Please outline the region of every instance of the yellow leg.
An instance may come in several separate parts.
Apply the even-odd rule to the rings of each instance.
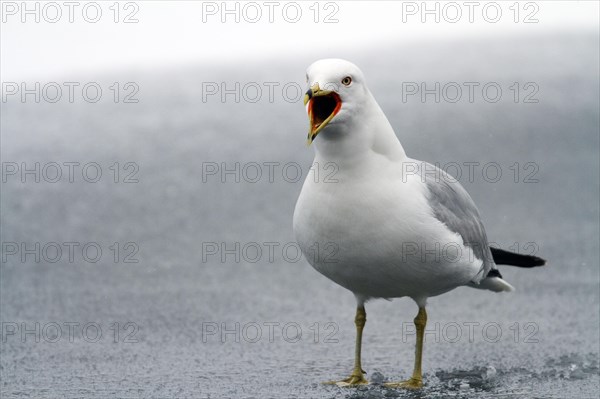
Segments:
[[[349,378],[339,381],[328,381],[323,384],[329,384],[341,386],[351,386],[368,384],[368,381],[364,377],[364,371],[362,370],[361,359],[362,335],[363,330],[366,323],[366,312],[363,305],[358,305],[355,318],[356,332],[355,359],[354,368]]]
[[[385,384],[386,386],[396,388],[418,389],[423,386],[422,377],[422,362],[423,344],[424,332],[427,320],[427,315],[425,307],[420,307],[417,315],[414,320],[417,335],[416,340],[415,360],[413,374],[409,380],[401,382]]]

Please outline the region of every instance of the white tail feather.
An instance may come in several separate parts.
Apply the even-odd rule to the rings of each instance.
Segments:
[[[494,292],[510,292],[516,290],[513,286],[501,278],[497,277],[489,277],[482,280],[479,284],[471,283],[468,285],[474,288],[481,289],[485,289],[490,290]]]

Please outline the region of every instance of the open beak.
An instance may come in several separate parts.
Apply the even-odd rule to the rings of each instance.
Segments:
[[[310,145],[320,131],[324,129],[325,127],[341,109],[342,102],[338,94],[331,90],[320,90],[318,83],[317,83],[308,90],[304,97],[304,105],[308,105],[307,110],[310,124],[307,141],[307,144]]]

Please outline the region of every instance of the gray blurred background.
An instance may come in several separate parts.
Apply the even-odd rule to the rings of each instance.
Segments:
[[[2,330],[0,370],[1,397],[156,397],[231,398],[430,397],[597,397],[599,386],[599,47],[597,5],[568,6],[563,2],[539,2],[539,24],[403,24],[386,1],[369,11],[364,3],[339,2],[338,24],[233,24],[233,33],[221,37],[222,24],[194,22],[205,30],[175,37],[187,20],[167,19],[173,7],[161,2],[138,2],[140,23],[133,27],[99,26],[94,42],[73,36],[73,43],[57,40],[63,33],[89,35],[93,25],[20,24],[10,20],[2,27],[2,76],[4,95],[10,84],[95,83],[103,89],[102,99],[93,104],[76,95],[73,102],[7,96],[1,104],[1,154],[2,160],[0,297]],[[358,64],[410,157],[442,165],[460,165],[460,180],[478,205],[490,240],[503,248],[545,257],[549,266],[532,270],[502,267],[502,275],[518,289],[509,295],[462,288],[429,300],[429,327],[424,356],[425,389],[417,394],[371,386],[360,390],[321,386],[318,382],[345,376],[351,370],[354,341],[354,297],[313,270],[304,258],[296,258],[291,223],[295,202],[312,161],[313,149],[305,146],[307,119],[297,87],[304,89],[304,69],[322,57],[343,57]],[[409,299],[369,302],[362,363],[371,380],[407,378],[412,370],[414,339],[411,329],[416,307]],[[463,86],[463,98],[453,103],[454,92],[434,96],[406,95],[408,87],[434,88],[436,83]],[[491,82],[503,92],[497,103],[485,98],[480,89]],[[98,168],[103,174],[95,184],[82,177],[82,166],[94,162],[86,178],[90,181]],[[468,101],[465,82],[477,82],[473,102]],[[221,96],[221,84],[233,89],[239,83],[239,95]],[[116,28],[126,46],[103,33]],[[62,178],[54,183],[53,163],[61,164]],[[255,46],[264,38],[273,38],[273,48]],[[34,55],[46,43],[55,53]],[[67,162],[78,162],[69,182]],[[238,167],[241,178],[220,172]],[[85,243],[93,243],[86,260],[81,250]],[[22,173],[40,163],[39,175]],[[66,242],[77,243],[70,261]],[[59,258],[49,243],[58,243],[63,252]],[[114,83],[119,82],[119,101],[114,100]],[[466,162],[476,162],[470,179]],[[18,44],[18,33],[33,31]],[[361,41],[361,15],[367,21]],[[252,87],[263,89],[258,101]],[[272,180],[266,163],[274,163]],[[263,175],[254,179],[257,163]],[[264,82],[274,87],[272,99]],[[294,178],[299,165],[303,178]],[[45,28],[48,38],[37,36]]]

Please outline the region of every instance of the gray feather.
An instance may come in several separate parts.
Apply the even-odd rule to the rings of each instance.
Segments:
[[[422,162],[418,168],[422,181],[426,184],[428,191],[428,202],[436,218],[447,226],[451,231],[460,235],[466,246],[470,247],[477,258],[483,261],[482,271],[477,277],[478,281],[486,277],[489,271],[495,267],[484,227],[475,203],[467,192],[457,180],[442,170],[430,164]]]

